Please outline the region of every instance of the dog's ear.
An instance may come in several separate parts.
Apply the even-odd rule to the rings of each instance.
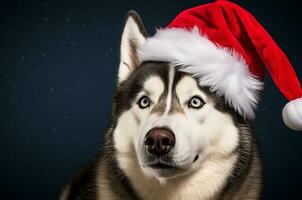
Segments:
[[[134,11],[129,11],[127,17],[122,36],[120,54],[120,63],[118,73],[118,81],[119,83],[123,81],[141,64],[138,58],[137,53],[137,49],[145,42],[148,35],[138,14]]]

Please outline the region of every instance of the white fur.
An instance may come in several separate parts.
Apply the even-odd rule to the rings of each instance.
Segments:
[[[119,68],[118,77],[118,81],[121,82],[126,79],[131,72],[137,67],[138,63],[134,63],[133,59],[132,58],[137,55],[133,55],[133,53],[135,53],[136,49],[133,50],[131,46],[131,41],[137,47],[141,46],[146,40],[146,39],[140,31],[138,25],[135,21],[132,16],[129,16],[126,22],[122,36],[121,45],[121,55]]]
[[[224,184],[234,167],[237,158],[237,154],[233,154],[234,150],[238,144],[239,140],[238,131],[234,124],[232,119],[228,114],[220,112],[215,108],[213,100],[205,93],[199,89],[196,81],[190,76],[183,77],[177,85],[174,92],[177,96],[184,113],[177,113],[166,115],[160,115],[151,113],[152,107],[157,105],[159,98],[165,89],[164,84],[160,78],[156,76],[146,80],[142,92],[138,94],[138,99],[146,89],[150,99],[153,103],[150,108],[144,109],[139,109],[134,100],[132,107],[121,115],[114,131],[114,143],[117,154],[117,159],[120,167],[129,179],[131,184],[142,199],[152,200],[202,199],[206,200],[214,197]],[[172,177],[160,177],[156,171],[144,165],[144,152],[142,151],[144,138],[148,131],[155,126],[169,126],[175,135],[176,143],[173,152],[173,161],[184,169]],[[201,109],[197,110],[189,108],[187,104],[188,100],[195,95],[199,95],[206,103]],[[199,159],[193,163],[194,158],[198,153]],[[139,121],[135,120],[137,117]]]
[[[282,114],[284,123],[290,128],[297,131],[301,131],[302,129],[302,97],[291,101],[287,103],[283,109]]]
[[[157,103],[159,96],[163,93],[164,89],[164,84],[160,77],[156,76],[152,76],[146,80],[145,79],[144,88],[149,94],[150,92],[150,97],[153,101],[154,99],[156,104]]]
[[[131,154],[132,149],[140,134],[140,130],[143,126],[140,127],[135,118],[141,119],[141,124],[148,119],[148,115],[147,110],[141,110],[136,103],[141,96],[146,95],[144,91],[148,92],[150,100],[156,104],[160,96],[164,90],[164,84],[160,78],[156,76],[152,76],[145,81],[144,86],[144,90],[138,94],[136,100],[134,101],[131,109],[123,114],[119,119],[119,123],[115,129],[114,139],[116,146],[117,151],[120,155],[124,155]],[[126,160],[128,160],[127,157],[126,155]],[[144,131],[146,130],[141,130]]]
[[[227,103],[231,106],[246,119],[252,119],[254,116],[254,109],[256,108],[258,100],[257,92],[263,88],[263,83],[254,76],[249,70],[245,61],[241,56],[231,49],[225,48],[211,42],[205,35],[201,35],[198,29],[187,30],[179,28],[170,28],[168,29],[158,30],[156,34],[145,42],[138,50],[138,55],[141,61],[147,61],[147,60],[172,62],[176,66],[181,65],[180,70],[191,74],[199,78],[199,85],[210,87],[211,91],[215,92],[219,95],[224,97]]]
[[[124,169],[128,171],[126,171],[127,177],[129,177],[132,185],[142,199],[149,200],[200,200],[198,199],[207,200],[212,200],[215,195],[222,187],[233,168],[237,158],[237,155],[234,155],[228,159],[208,159],[199,170],[194,173],[172,179],[166,179],[162,180],[151,177],[146,176],[141,170],[135,159],[131,160],[128,158],[129,161]]]

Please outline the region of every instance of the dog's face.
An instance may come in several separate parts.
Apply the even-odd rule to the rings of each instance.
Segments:
[[[121,169],[125,171],[141,170],[144,175],[160,179],[171,178],[190,173],[202,168],[208,160],[231,155],[237,149],[239,137],[231,115],[219,108],[221,104],[218,98],[199,86],[196,79],[190,75],[180,72],[177,67],[165,62],[148,62],[140,63],[137,54],[138,47],[143,44],[147,37],[143,27],[137,15],[130,13],[123,33],[121,49],[121,61],[119,71],[118,91],[115,100],[116,127],[114,128],[113,137],[118,163]]]

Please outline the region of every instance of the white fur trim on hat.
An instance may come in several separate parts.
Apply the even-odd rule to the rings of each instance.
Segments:
[[[297,131],[302,130],[302,97],[291,101],[287,103],[283,109],[282,114],[284,123],[290,128]]]
[[[177,66],[180,66],[180,71],[186,72],[198,78],[200,86],[204,86],[209,87],[212,92],[216,92],[220,96],[224,96],[226,103],[232,107],[246,119],[252,119],[254,116],[254,109],[256,108],[258,100],[258,91],[263,89],[263,83],[259,80],[250,72],[244,59],[234,51],[228,48],[222,47],[210,41],[205,35],[201,35],[197,27],[190,30],[179,28],[169,28],[167,29],[158,30],[156,34],[145,42],[138,50],[138,56],[141,61],[161,61],[170,62]]]

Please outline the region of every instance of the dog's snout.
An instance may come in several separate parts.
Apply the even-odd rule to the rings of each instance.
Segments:
[[[174,134],[170,129],[166,128],[152,128],[147,134],[144,141],[145,148],[149,151],[148,152],[157,156],[161,156],[166,154],[174,147],[175,143],[175,136]]]

